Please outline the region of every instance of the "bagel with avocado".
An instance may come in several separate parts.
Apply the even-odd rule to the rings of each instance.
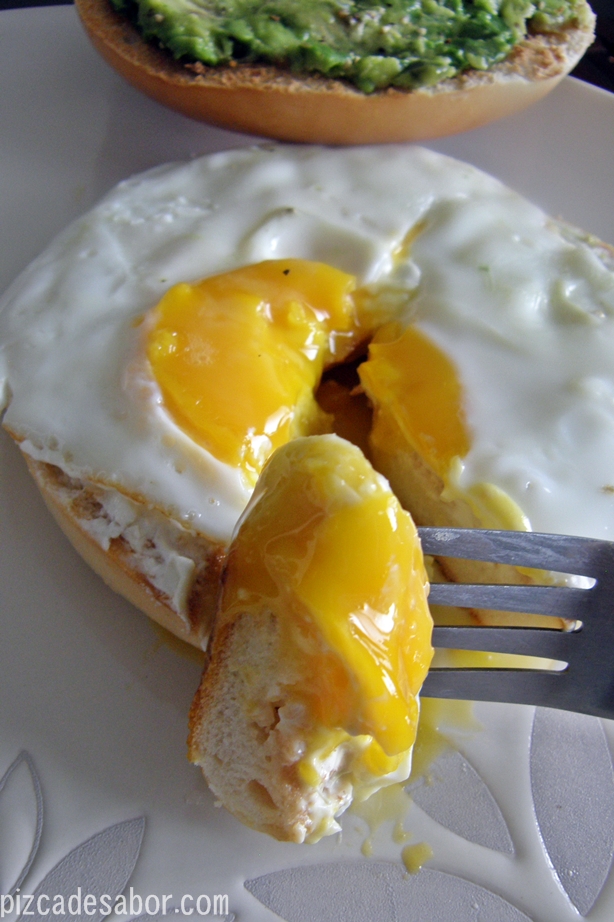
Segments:
[[[333,144],[355,144],[415,141],[469,130],[520,110],[545,96],[575,66],[593,40],[595,17],[585,0],[473,0],[389,0],[386,4],[363,0],[271,0],[262,4],[251,0],[205,0],[197,5],[191,0],[112,0],[75,0],[83,24],[96,49],[130,83],[158,101],[190,117],[241,132],[288,141]]]

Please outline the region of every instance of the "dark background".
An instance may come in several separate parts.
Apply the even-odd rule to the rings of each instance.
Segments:
[[[597,15],[597,38],[582,60],[572,73],[576,77],[614,92],[614,0],[588,0]],[[56,5],[66,0],[0,0],[0,9],[19,8],[24,7]]]

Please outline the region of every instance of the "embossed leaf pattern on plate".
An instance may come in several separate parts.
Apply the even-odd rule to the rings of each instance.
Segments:
[[[0,881],[3,917],[23,910],[19,922],[49,922],[50,917],[59,922],[67,922],[85,918],[97,922],[115,912],[132,917],[129,922],[155,922],[170,915],[179,920],[186,920],[195,913],[191,905],[185,912],[181,906],[170,905],[154,896],[144,898],[131,892],[122,905],[118,902],[132,875],[140,853],[145,826],[145,817],[138,817],[109,826],[75,847],[48,872],[30,896],[16,895],[22,884],[26,880],[39,847],[43,829],[43,800],[40,782],[32,756],[23,750],[0,778],[0,841],[5,847],[0,859],[10,854],[25,855],[11,888]],[[236,916],[231,912],[219,917],[215,901],[212,905],[199,907],[199,915],[208,915],[212,909],[221,922],[235,922]],[[0,867],[5,868],[7,861],[3,860]],[[28,832],[23,834],[24,824]]]
[[[535,712],[530,743],[529,767],[537,834],[545,848],[544,862],[561,885],[561,899],[585,916],[591,911],[610,873],[614,851],[614,769],[602,722],[580,715],[540,709]],[[399,862],[362,861],[336,862],[280,870],[246,881],[245,886],[255,899],[286,922],[424,922],[431,919],[441,922],[536,922],[496,892],[445,871],[424,867],[415,875],[407,875]],[[429,784],[412,784],[409,792],[425,813],[446,829],[513,861],[514,849],[509,830],[487,784],[462,754],[448,750],[431,765]],[[46,874],[34,891],[34,907],[39,896],[54,894],[67,900],[79,892],[95,896],[97,910],[87,918],[99,922],[108,914],[100,898],[103,894],[121,894],[127,886],[139,856],[146,822],[142,816],[111,825],[75,847]],[[43,800],[39,778],[31,756],[22,751],[0,778],[0,820],[4,820],[0,870],[6,875],[7,834],[18,847],[8,874],[13,891],[26,881],[41,840],[43,821]],[[156,917],[139,910],[127,910],[133,922],[155,922]],[[66,905],[66,911],[53,913],[55,922],[73,922],[76,911]],[[28,913],[28,922],[48,922],[48,916]],[[186,915],[178,906],[169,911],[181,920]],[[7,880],[0,880],[4,893],[10,892]],[[230,912],[223,922],[234,922]]]
[[[423,868],[417,875],[407,875],[400,866],[390,863],[361,861],[352,863],[324,864],[295,868],[266,875],[246,882],[245,886],[260,902],[287,922],[432,922],[475,922],[482,919],[491,922],[532,922],[528,917],[502,898],[470,882],[443,872]]]
[[[601,720],[583,715],[547,709],[536,709],[531,739],[530,768],[534,808],[542,841],[561,886],[579,912],[585,915],[591,910],[609,874],[614,853],[614,772],[610,753]]]
[[[85,916],[95,922],[109,915],[110,909],[101,900],[101,896],[122,894],[133,872],[141,849],[145,825],[145,817],[137,817],[110,826],[76,846],[49,871],[35,889],[20,919],[26,916],[33,922],[45,922],[51,912],[56,922]],[[34,761],[29,753],[21,751],[0,779],[0,868],[3,876],[0,880],[0,891],[3,895],[2,914],[12,914],[16,907],[18,913],[21,899],[15,896],[27,879],[41,842],[44,818],[42,788]],[[91,895],[97,908],[93,912],[77,904],[84,894]],[[48,905],[52,899],[56,905]]]
[[[51,909],[54,922],[74,922],[75,915],[86,917],[94,922],[98,922],[108,914],[99,898],[105,894],[113,895],[122,893],[132,874],[140,852],[145,824],[143,816],[112,825],[83,842],[66,855],[44,878],[34,892],[33,908],[37,906],[39,896],[63,897],[66,911],[57,913],[45,903],[42,914],[29,915],[28,922],[49,922],[49,914],[44,911]],[[95,895],[96,912],[84,914],[84,907],[79,911],[70,912],[69,900],[73,898],[74,909],[79,910],[76,900],[79,893]]]
[[[0,779],[0,850],[0,893],[12,895],[20,888],[28,873],[36,856],[40,843],[43,825],[43,799],[40,781],[33,760],[27,752],[22,751],[14,760]]]
[[[429,768],[428,777],[421,777],[406,788],[413,801],[434,820],[461,837],[490,849],[509,854],[514,854],[514,846],[506,823],[499,807],[490,790],[476,770],[458,750],[446,749]]]

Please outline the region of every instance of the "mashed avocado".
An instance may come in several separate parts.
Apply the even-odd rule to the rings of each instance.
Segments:
[[[390,86],[409,88],[432,85],[470,69],[485,70],[505,58],[528,33],[559,31],[568,26],[581,25],[586,16],[583,0],[401,0],[203,0],[111,0],[118,10],[132,15],[145,37],[162,43],[176,58],[212,66],[238,62],[268,62],[301,73],[316,72],[329,77],[347,79],[366,94]]]

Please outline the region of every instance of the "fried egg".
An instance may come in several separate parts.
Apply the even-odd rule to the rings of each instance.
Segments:
[[[609,538],[614,522],[614,261],[608,247],[547,217],[540,209],[473,167],[416,147],[332,149],[270,146],[232,151],[157,169],[124,182],[57,238],[13,285],[0,302],[0,413],[72,542],[112,586],[190,642],[206,646],[226,554],[231,547],[220,615],[223,636],[225,607],[238,621],[262,611],[281,598],[279,642],[286,665],[310,662],[306,681],[289,696],[308,722],[281,721],[283,744],[303,746],[296,761],[299,812],[318,806],[293,840],[314,839],[337,828],[335,817],[348,804],[347,766],[362,797],[409,772],[421,682],[431,655],[424,572],[415,532],[380,473],[419,524],[450,523],[532,529]],[[195,701],[191,717],[192,758],[201,763],[199,708]],[[378,474],[357,450],[335,436],[302,438],[332,431],[363,446]],[[298,521],[310,550],[297,558]],[[404,573],[400,585],[389,583],[395,568]],[[263,650],[274,650],[265,630]]]
[[[540,209],[475,168],[420,148],[398,146],[344,150],[265,146],[228,152],[154,170],[121,183],[101,203],[61,234],[8,290],[0,305],[0,399],[5,425],[31,461],[55,466],[72,483],[89,485],[103,511],[85,524],[103,550],[119,537],[131,545],[144,575],[169,604],[184,615],[196,574],[186,535],[227,546],[264,462],[278,443],[335,426],[312,396],[324,368],[371,346],[360,371],[361,385],[375,407],[374,448],[389,446],[392,417],[405,442],[445,481],[445,497],[466,501],[483,523],[608,538],[614,525],[614,278],[607,249],[549,219]],[[239,300],[245,311],[232,328],[225,322]],[[243,414],[250,400],[259,421]],[[295,288],[283,295],[283,284],[296,280]]]

